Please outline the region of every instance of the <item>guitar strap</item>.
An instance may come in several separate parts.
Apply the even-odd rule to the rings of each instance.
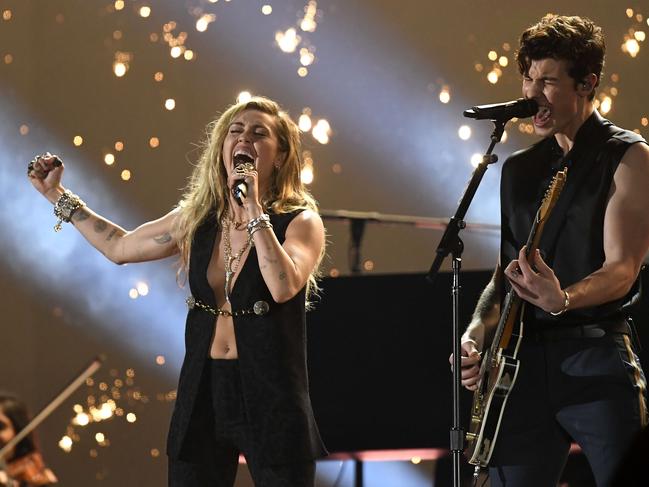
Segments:
[[[599,143],[588,145],[587,143],[577,144],[565,155],[557,171],[568,168],[566,184],[546,224],[538,247],[545,250],[547,256],[554,255],[559,233],[565,224],[568,211],[576,194],[582,186],[593,165],[598,163],[602,150],[606,143],[613,135],[621,130],[610,122],[602,118],[595,112],[602,123],[593,130],[589,137],[595,140],[603,139]]]

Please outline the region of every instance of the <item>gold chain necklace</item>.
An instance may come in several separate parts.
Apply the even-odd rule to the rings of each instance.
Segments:
[[[252,235],[249,234],[247,240],[239,251],[234,256],[233,254],[231,245],[230,234],[231,221],[225,218],[221,220],[224,246],[225,288],[225,296],[226,302],[230,303],[230,290],[232,278],[239,266],[242,256],[251,245],[252,241]]]

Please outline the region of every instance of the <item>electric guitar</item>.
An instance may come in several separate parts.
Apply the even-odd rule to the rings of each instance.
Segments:
[[[481,378],[473,397],[469,430],[466,434],[466,454],[470,463],[479,468],[486,467],[489,463],[495,444],[508,397],[515,383],[520,364],[517,358],[518,351],[523,335],[524,324],[522,320],[525,302],[511,289],[504,300],[501,315],[491,345],[483,354],[480,372]],[[526,246],[526,254],[528,259],[537,249],[545,225],[564,187],[567,175],[567,167],[555,175],[536,214]]]

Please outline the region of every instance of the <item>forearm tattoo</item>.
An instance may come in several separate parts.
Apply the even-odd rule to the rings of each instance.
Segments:
[[[101,233],[106,230],[108,226],[107,222],[103,220],[97,219],[94,224],[94,228],[95,232],[100,233]]]
[[[286,273],[283,271],[282,270],[279,274],[279,278],[280,280],[284,280],[286,277]]]
[[[73,221],[78,222],[84,221],[90,217],[90,213],[85,209],[83,208],[79,208],[78,210],[73,213],[72,218]]]
[[[483,291],[478,301],[472,318],[475,320],[485,321],[493,311],[495,306],[500,305],[500,279],[501,279],[499,270],[497,270],[492,278]]]
[[[113,228],[109,233],[106,239],[106,241],[110,241],[115,235],[116,234],[118,233],[118,229],[117,228]]]
[[[165,234],[158,236],[154,237],[153,240],[157,243],[161,245],[169,243],[172,239],[171,235],[169,233],[165,233]]]

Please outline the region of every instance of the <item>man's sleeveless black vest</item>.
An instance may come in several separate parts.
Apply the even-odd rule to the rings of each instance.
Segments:
[[[235,282],[231,296],[232,310],[250,309],[256,301],[265,300],[271,308],[264,316],[246,315],[234,318],[235,331],[244,401],[254,444],[263,464],[277,464],[314,459],[327,454],[316,426],[309,397],[306,359],[305,288],[285,304],[274,302],[259,269],[257,253],[254,246],[250,251]],[[209,410],[210,397],[200,397],[199,386],[213,335],[215,317],[197,307],[188,311],[185,334],[186,354],[180,374],[177,397],[168,439],[167,451],[171,458],[179,458],[188,444],[202,445],[206,440],[199,436],[211,433],[195,421],[190,430],[190,417],[198,411]],[[207,271],[218,229],[216,218],[212,215],[198,228],[192,244],[189,271],[189,282],[192,295],[198,300],[212,307],[217,307],[213,291],[207,280]],[[270,215],[274,231],[280,243],[284,243],[286,227],[299,212],[285,214]]]
[[[563,288],[579,281],[601,267],[605,260],[603,240],[604,216],[614,174],[625,152],[632,144],[646,141],[637,134],[617,127],[594,111],[578,130],[572,150],[564,157],[554,137],[546,138],[529,148],[513,154],[503,165],[501,181],[501,245],[500,262],[503,270],[518,255],[518,251],[526,243],[534,217],[553,176],[564,164],[568,168],[567,183],[547,223],[539,247],[546,262],[554,271]],[[541,326],[555,324],[583,324],[618,318],[626,297],[613,302],[568,312],[558,317],[553,317],[539,308],[527,305],[526,319]]]

